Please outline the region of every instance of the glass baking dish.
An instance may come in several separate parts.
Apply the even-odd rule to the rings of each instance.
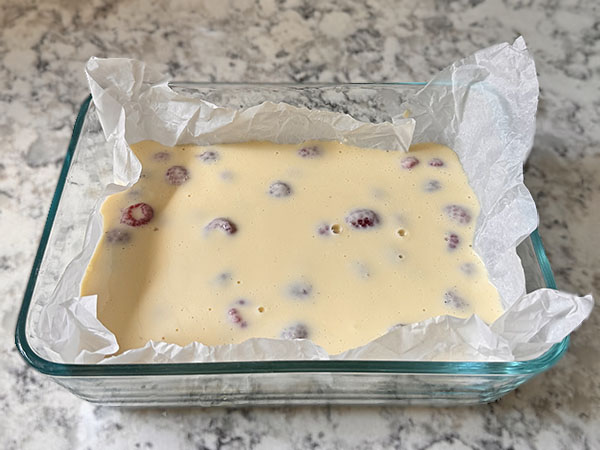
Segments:
[[[482,403],[494,401],[555,364],[568,348],[568,337],[536,359],[516,362],[338,361],[284,361],[148,364],[65,364],[53,361],[33,331],[42,309],[66,266],[81,251],[89,215],[104,186],[111,181],[111,146],[106,142],[92,102],[90,97],[83,102],[78,115],[26,290],[16,329],[16,344],[24,359],[33,367],[82,398],[95,403],[132,406],[187,405],[370,404],[422,404],[445,405]],[[297,106],[347,113],[362,121],[380,122],[402,113],[400,106],[404,98],[424,83],[364,84],[323,84],[307,85],[285,84],[229,84],[178,82],[170,84],[174,90],[224,106],[244,108],[267,101],[284,102]],[[554,278],[539,235],[535,230],[517,249],[525,270],[527,291],[544,287],[555,288]]]

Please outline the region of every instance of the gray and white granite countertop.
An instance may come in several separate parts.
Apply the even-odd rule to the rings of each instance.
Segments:
[[[299,0],[143,1],[5,0],[0,3],[0,407],[0,449],[186,449],[280,449],[353,449],[599,449],[600,441],[600,309],[573,335],[570,350],[557,366],[493,404],[465,408],[437,409],[418,407],[335,407],[137,410],[93,406],[77,398],[28,367],[17,353],[13,341],[15,319],[79,104],[88,92],[82,66],[90,56],[131,56],[157,64],[178,79],[264,81],[378,81],[425,80],[448,63],[485,46],[524,35],[536,60],[542,89],[535,146],[526,169],[526,180],[539,206],[542,233],[560,289],[579,293],[600,292],[600,16],[597,0],[472,0],[404,2],[345,0],[322,2]]]

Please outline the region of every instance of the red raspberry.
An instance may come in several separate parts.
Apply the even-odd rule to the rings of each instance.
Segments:
[[[231,322],[237,325],[242,328],[243,328],[247,327],[247,323],[243,318],[241,314],[238,309],[234,308],[230,308],[227,313],[230,322]]]
[[[444,208],[444,212],[448,218],[458,223],[463,225],[468,224],[471,220],[471,216],[469,211],[465,208],[461,206],[457,205],[449,205]]]
[[[286,183],[278,181],[271,184],[268,192],[270,196],[277,197],[286,197],[290,195],[292,191],[290,186]]]
[[[423,188],[425,192],[434,192],[441,189],[442,188],[441,183],[437,180],[430,180],[423,185]]]
[[[198,157],[197,158],[203,162],[208,164],[213,163],[219,160],[220,156],[218,152],[214,151],[206,151],[196,156]]]
[[[298,299],[303,299],[307,298],[311,296],[313,290],[313,286],[309,283],[305,281],[300,281],[292,283],[288,287],[288,294],[292,297]]]
[[[443,298],[444,304],[450,308],[457,310],[463,310],[469,307],[469,302],[460,296],[454,291],[450,290],[450,291],[445,292]]]
[[[460,239],[458,235],[454,233],[450,232],[445,234],[444,240],[448,243],[447,246],[450,250],[453,250],[457,248],[460,242]]]
[[[433,167],[442,167],[445,165],[444,161],[438,158],[434,158],[430,160],[428,164]]]
[[[215,218],[204,227],[208,231],[214,230],[216,229],[221,230],[227,234],[233,234],[237,232],[237,227],[233,222],[226,218]]]
[[[409,156],[404,158],[401,160],[401,165],[403,169],[411,169],[419,164],[420,160],[413,156]]]
[[[300,157],[307,158],[311,158],[309,159],[315,158],[321,155],[321,151],[319,147],[317,146],[306,146],[308,147],[303,147],[298,150],[297,153]]]
[[[169,184],[179,186],[186,182],[189,178],[189,174],[186,168],[182,166],[172,166],[166,171],[165,176],[166,180]]]
[[[323,235],[323,236],[331,234],[331,232],[330,225],[326,223],[321,223],[317,228],[317,232],[319,235]]]
[[[128,207],[128,208],[124,210],[121,216],[120,222],[129,226],[136,227],[144,225],[151,221],[153,217],[154,213],[153,208],[149,205],[145,203],[138,203]]]
[[[368,228],[377,226],[380,222],[379,216],[373,210],[367,209],[356,209],[349,212],[345,218],[345,221],[350,225],[355,228],[360,229]]]
[[[296,323],[289,326],[285,328],[281,331],[280,336],[283,339],[289,340],[296,339],[307,339],[309,335],[308,329],[305,324],[300,323]]]
[[[105,233],[106,240],[110,243],[119,244],[124,244],[129,242],[131,238],[131,234],[127,230],[119,229],[113,229]]]
[[[154,154],[153,157],[156,161],[167,161],[169,160],[171,156],[168,152],[162,151]]]

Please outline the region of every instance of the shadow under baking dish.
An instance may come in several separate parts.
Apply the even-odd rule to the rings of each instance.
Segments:
[[[16,328],[16,345],[25,360],[33,367],[83,399],[100,404],[132,406],[187,405],[214,406],[226,405],[361,404],[367,405],[400,404],[458,405],[490,402],[499,398],[555,364],[567,350],[568,337],[537,358],[527,361],[503,362],[355,361],[325,361],[315,360],[203,363],[133,364],[65,364],[52,361],[34,332],[40,313],[66,266],[81,251],[89,216],[105,185],[112,180],[112,147],[106,142],[90,96],[80,108],[25,293]],[[242,109],[268,101],[285,102],[291,105],[347,113],[359,120],[379,123],[401,113],[400,106],[405,97],[426,83],[350,84],[247,84],[178,82],[170,84],[174,90],[224,106]],[[537,229],[517,249],[525,272],[527,292],[545,287],[555,288],[554,278]]]

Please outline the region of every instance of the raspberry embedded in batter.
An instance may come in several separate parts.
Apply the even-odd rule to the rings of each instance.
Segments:
[[[351,211],[346,215],[345,220],[348,224],[357,229],[361,229],[370,228],[377,226],[380,222],[378,214],[374,211],[369,209],[359,208]]]
[[[437,191],[441,189],[442,187],[441,183],[437,180],[429,180],[423,185],[423,189],[424,191],[429,193]]]
[[[237,308],[230,308],[227,312],[228,318],[230,322],[237,325],[242,328],[246,328],[248,324],[246,320],[244,320],[241,314]]]
[[[189,178],[189,174],[186,168],[182,166],[173,166],[166,170],[165,177],[168,184],[179,186],[186,182]]]
[[[306,339],[309,337],[309,333],[308,329],[306,325],[302,323],[295,323],[283,329],[280,334],[281,339],[291,340],[296,339]]]
[[[106,240],[110,243],[117,244],[123,244],[128,243],[131,239],[131,234],[126,230],[117,228],[109,231],[105,233]]]
[[[154,160],[162,162],[170,160],[171,154],[165,151],[161,151],[159,152],[154,153],[153,158]]]
[[[446,216],[453,221],[459,224],[464,225],[468,224],[471,220],[471,215],[469,211],[465,208],[461,206],[457,205],[447,205],[443,210]]]
[[[290,296],[296,299],[306,299],[312,295],[313,288],[312,284],[305,281],[298,281],[288,285],[287,291]]]
[[[197,155],[197,158],[201,161],[207,164],[209,164],[217,162],[220,158],[220,156],[218,152],[209,150]]]
[[[154,215],[153,207],[145,203],[141,202],[130,206],[124,210],[121,216],[120,221],[122,223],[129,226],[136,227],[144,225],[151,221]]]
[[[237,232],[237,226],[230,220],[226,218],[215,218],[205,226],[206,231],[216,230],[220,230],[228,234],[233,234]]]
[[[454,291],[451,290],[444,293],[443,297],[443,301],[446,306],[452,309],[459,310],[465,310],[470,306],[469,302],[462,297]]]
[[[303,158],[308,158],[310,159],[315,158],[321,155],[321,151],[319,147],[317,146],[307,146],[299,149],[297,152],[298,155]]]
[[[269,187],[268,193],[273,197],[279,198],[284,197],[291,195],[292,191],[291,187],[287,183],[280,181],[272,183]]]
[[[213,279],[213,283],[220,286],[225,286],[229,284],[233,279],[233,276],[231,272],[225,271],[220,273]]]
[[[457,234],[452,232],[447,232],[444,238],[444,239],[447,243],[447,245],[448,249],[453,250],[457,248],[460,243],[460,239],[458,235]]]
[[[326,223],[320,223],[317,228],[317,232],[319,235],[326,236],[330,234],[331,234],[331,232],[330,225]]]
[[[343,231],[343,226],[338,223],[329,224],[325,222],[322,223],[317,226],[317,232],[318,234],[323,236],[334,235],[338,235],[342,233]]]
[[[465,275],[470,276],[474,275],[477,271],[476,267],[473,263],[467,262],[460,265],[460,269]]]
[[[409,156],[404,158],[401,160],[401,167],[404,169],[411,169],[418,165],[420,163],[419,159],[413,156]]]
[[[428,165],[432,167],[442,167],[445,165],[444,161],[439,158],[434,158],[429,161]]]

